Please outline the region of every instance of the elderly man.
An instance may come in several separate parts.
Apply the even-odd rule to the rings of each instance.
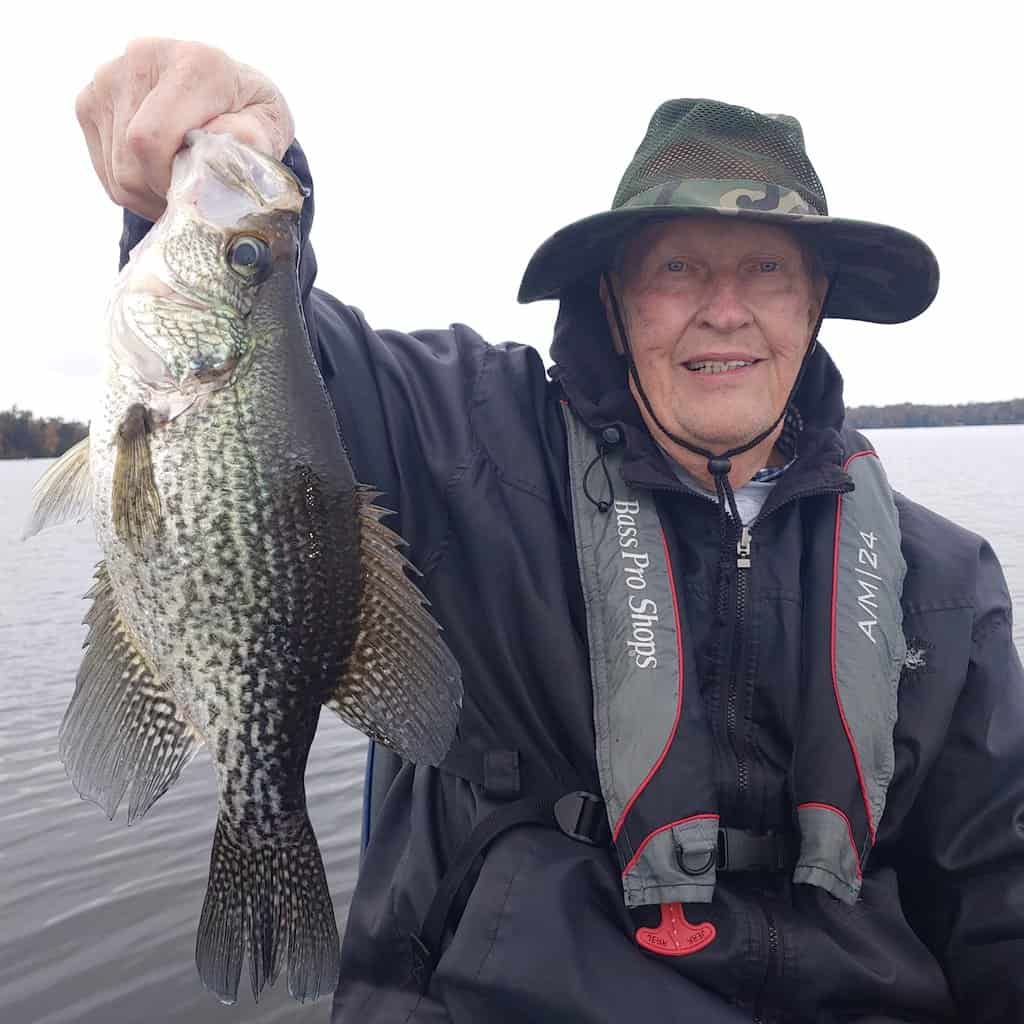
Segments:
[[[410,335],[372,329],[358,311],[315,289],[308,202],[299,272],[311,334],[359,478],[383,490],[466,682],[458,742],[440,769],[402,764],[379,750],[367,794],[369,839],[343,945],[334,1021],[611,1022],[632,1017],[700,1021],[1024,1021],[1024,679],[1011,637],[1010,603],[999,566],[986,542],[893,492],[868,441],[843,425],[842,378],[816,338],[823,316],[900,323],[924,311],[938,288],[935,258],[920,240],[896,228],[830,217],[797,121],[707,100],[672,100],[659,107],[611,206],[549,238],[528,265],[519,298],[560,300],[550,381],[531,348],[489,345],[465,326]],[[310,184],[284,101],[266,78],[203,46],[144,40],[98,72],[77,107],[95,168],[113,199],[127,209],[122,261],[158,214],[172,156],[189,127],[231,131],[280,157]]]

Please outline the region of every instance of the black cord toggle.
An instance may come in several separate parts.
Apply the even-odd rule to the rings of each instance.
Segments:
[[[726,509],[736,524],[741,524],[734,493],[728,476],[731,471],[731,460],[726,456],[709,457],[708,464],[708,471],[713,477],[720,510],[720,521],[723,543],[728,531],[728,525],[726,521]]]
[[[602,430],[601,435],[602,440],[607,447],[614,447],[620,444],[623,438],[621,429],[615,425],[609,425]]]
[[[602,514],[608,512],[615,500],[615,495],[613,483],[606,461],[606,455],[609,449],[621,442],[621,431],[616,427],[607,427],[602,433],[602,440],[598,442],[597,453],[585,469],[582,481],[582,489],[585,496]],[[609,499],[595,498],[590,492],[588,483],[591,472],[599,461],[607,484]]]

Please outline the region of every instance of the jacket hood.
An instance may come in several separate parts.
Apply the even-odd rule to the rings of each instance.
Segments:
[[[621,424],[626,432],[628,445],[636,451],[654,445],[627,384],[628,369],[625,358],[615,352],[604,310],[599,298],[597,275],[592,276],[563,292],[556,322],[551,352],[555,365],[550,372],[552,379],[560,383],[577,413],[592,427],[598,428],[613,423]],[[806,429],[836,437],[844,422],[843,382],[839,371],[819,340],[811,356],[794,399]]]

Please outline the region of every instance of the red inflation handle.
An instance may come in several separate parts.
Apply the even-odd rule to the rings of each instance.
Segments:
[[[697,952],[713,942],[717,934],[714,926],[710,921],[692,925],[686,919],[681,904],[677,902],[660,904],[661,918],[660,924],[655,928],[642,927],[637,930],[635,937],[638,944],[649,951],[668,956],[684,956]]]

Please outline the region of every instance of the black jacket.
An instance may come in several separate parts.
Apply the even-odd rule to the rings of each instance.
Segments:
[[[638,921],[624,909],[618,867],[609,848],[584,846],[554,829],[526,826],[505,833],[486,852],[425,996],[411,985],[412,942],[440,880],[474,824],[497,805],[479,786],[437,769],[404,765],[379,804],[348,920],[333,1020],[340,1022],[616,1022],[650,1014],[667,1021],[1024,1021],[1024,675],[1011,637],[1010,600],[995,556],[983,540],[900,496],[902,543],[908,569],[903,595],[904,629],[914,656],[901,682],[895,775],[858,904],[848,907],[814,887],[792,884],[788,874],[720,874],[714,901],[690,915],[716,924],[717,939],[697,954],[666,961],[641,950],[632,937]],[[757,831],[793,828],[787,773],[795,731],[810,728],[797,701],[803,588],[805,532],[847,481],[838,463],[843,414],[841,379],[824,350],[817,350],[796,399],[805,421],[797,462],[779,481],[753,532],[751,592],[742,620],[715,625],[711,604],[718,558],[716,506],[682,487],[642,427],[594,295],[586,285],[563,300],[554,342],[555,380],[548,380],[537,352],[517,345],[490,346],[464,325],[409,335],[372,329],[358,311],[312,288],[316,264],[307,245],[300,263],[308,324],[358,478],[381,489],[423,578],[420,582],[463,670],[466,693],[459,738],[473,748],[519,750],[526,780],[552,777],[597,789],[585,619],[573,543],[564,431],[557,402],[566,395],[589,425],[624,429],[630,483],[656,489],[695,645],[708,653],[723,627],[740,650],[738,674],[703,688],[714,735],[722,824]],[[148,225],[128,216],[122,256]],[[286,159],[309,184],[304,157],[294,146]],[[303,219],[307,239],[313,201]]]

